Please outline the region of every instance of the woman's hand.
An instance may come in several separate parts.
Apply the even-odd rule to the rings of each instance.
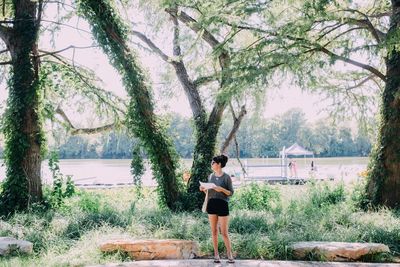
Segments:
[[[199,189],[200,191],[205,192],[207,190],[202,186],[200,186]]]

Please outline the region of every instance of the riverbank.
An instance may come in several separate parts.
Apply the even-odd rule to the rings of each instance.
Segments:
[[[84,185],[96,188],[96,184],[112,186],[127,185],[132,183],[133,179],[130,173],[130,165],[131,161],[126,159],[69,159],[67,160],[60,160],[59,165],[61,173],[65,175],[71,175],[76,184]],[[312,174],[317,178],[328,180],[332,178],[337,181],[353,182],[358,179],[358,174],[366,169],[369,158],[361,157],[344,157],[342,158],[297,158],[298,174],[299,177],[306,177],[310,176],[310,168],[311,160],[313,160],[317,171]],[[262,168],[251,168],[247,170],[250,176],[280,176],[283,171],[280,167],[264,167]],[[274,158],[254,158],[250,159],[242,159],[242,163],[248,165],[275,165],[280,164],[280,159]],[[228,173],[235,176],[238,181],[242,178],[242,169],[239,163],[235,158],[231,158],[225,170]],[[143,185],[152,187],[156,186],[156,181],[152,179],[153,176],[149,164],[145,164],[146,170],[142,178]],[[52,184],[52,176],[47,161],[43,161],[42,166],[42,181],[46,184]],[[182,159],[182,167],[189,170],[192,163],[192,159]],[[0,159],[0,182],[5,176],[5,166]]]

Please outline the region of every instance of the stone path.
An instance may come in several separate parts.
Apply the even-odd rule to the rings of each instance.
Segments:
[[[226,260],[222,260],[220,264],[216,264],[210,259],[194,259],[190,260],[163,260],[141,261],[102,265],[92,266],[93,267],[133,267],[137,266],[142,267],[173,267],[177,266],[188,267],[218,267],[222,266],[233,267],[237,267],[241,266],[246,267],[316,267],[348,267],[400,267],[400,264],[390,263],[388,264],[380,263],[340,262],[317,262],[295,261],[274,261],[252,260],[238,260],[233,264],[228,264]]]

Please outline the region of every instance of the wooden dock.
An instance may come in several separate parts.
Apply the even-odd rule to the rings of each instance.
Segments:
[[[243,178],[244,184],[255,182],[262,182],[270,184],[286,184],[297,185],[301,185],[305,184],[310,181],[323,181],[326,179],[320,178],[315,178],[311,179],[303,177],[291,177],[271,176],[247,176]]]

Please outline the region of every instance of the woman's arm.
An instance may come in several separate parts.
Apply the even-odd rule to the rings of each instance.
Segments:
[[[213,189],[218,192],[221,192],[228,196],[232,196],[234,192],[232,181],[230,176],[228,176],[228,178],[226,180],[226,184],[227,188],[226,188],[219,186],[217,188]]]
[[[228,196],[231,196],[232,194],[232,192],[231,191],[224,188],[220,186],[218,186],[215,188],[212,189],[218,192],[221,192]]]

